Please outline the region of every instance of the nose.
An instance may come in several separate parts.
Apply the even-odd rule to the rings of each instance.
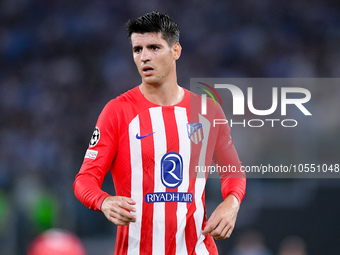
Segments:
[[[148,50],[147,49],[143,49],[141,55],[140,60],[143,62],[149,61],[150,59],[150,55]]]

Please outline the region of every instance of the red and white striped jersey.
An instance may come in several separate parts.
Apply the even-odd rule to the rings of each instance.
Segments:
[[[76,178],[74,186],[76,197],[89,208],[95,210],[100,210],[102,202],[109,195],[100,189],[106,173],[111,170],[116,191],[116,195],[130,197],[136,201],[136,210],[137,221],[126,226],[118,226],[115,248],[115,255],[125,255],[152,254],[156,255],[189,254],[218,254],[216,246],[211,236],[201,234],[206,222],[205,203],[205,186],[208,174],[203,172],[197,173],[197,166],[210,166],[212,161],[221,165],[233,165],[240,169],[241,165],[232,141],[230,137],[230,129],[228,125],[213,126],[212,120],[225,118],[222,110],[219,106],[209,105],[209,109],[216,107],[214,114],[203,116],[198,112],[190,111],[190,101],[192,106],[195,100],[200,103],[199,97],[186,90],[184,99],[178,104],[173,106],[160,106],[147,101],[137,87],[108,102],[99,117],[81,168]],[[230,194],[235,195],[241,203],[245,192],[245,178],[221,178],[223,199]]]

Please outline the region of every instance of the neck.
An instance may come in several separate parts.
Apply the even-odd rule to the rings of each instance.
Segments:
[[[175,105],[182,101],[184,97],[184,90],[176,83],[169,84],[155,85],[148,84],[142,83],[139,87],[139,88],[141,92],[147,100],[155,104],[165,106],[170,106]]]

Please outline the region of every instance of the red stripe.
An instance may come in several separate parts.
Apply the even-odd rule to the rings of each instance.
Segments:
[[[187,249],[189,255],[196,255],[195,248],[197,241],[197,236],[196,225],[194,217],[194,213],[196,210],[195,199],[193,202],[187,204],[188,213],[187,214],[187,226],[185,230]],[[199,154],[201,150],[202,142],[196,145],[193,141],[191,144],[191,155],[189,169],[189,192],[195,194],[195,184],[197,175],[195,167],[198,165]],[[189,123],[199,123],[198,115],[192,113],[189,118]]]
[[[169,203],[165,203],[165,237],[166,243],[165,250],[165,254],[170,255],[175,255],[176,249],[176,242],[177,222],[177,218],[176,214],[177,208],[177,203],[167,202]],[[174,107],[162,107],[166,135],[167,145],[167,152],[174,152],[179,153],[179,139],[177,126],[174,111]],[[176,188],[174,189],[166,188],[166,192],[176,192],[179,190]]]
[[[146,203],[145,198],[145,194],[154,192],[154,144],[153,135],[151,135],[141,139],[141,145],[143,168],[143,198],[144,196],[143,205],[142,217],[141,238],[141,244],[143,244],[140,248],[140,255],[147,255],[152,254],[153,216],[153,203]],[[140,137],[153,132],[152,127],[151,118],[148,110],[139,115],[140,122]]]

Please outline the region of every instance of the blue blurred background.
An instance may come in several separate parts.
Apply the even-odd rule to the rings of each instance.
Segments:
[[[284,1],[252,0],[209,1],[197,0],[182,1],[130,0],[121,1],[79,0],[1,0],[0,8],[0,179],[0,255],[25,254],[28,245],[42,232],[51,228],[61,228],[72,232],[82,240],[88,254],[113,254],[114,240],[116,229],[101,213],[88,210],[73,195],[72,184],[81,164],[98,115],[108,101],[140,83],[140,78],[134,65],[130,46],[126,36],[124,24],[129,18],[134,18],[153,10],[166,11],[180,26],[183,51],[178,64],[179,85],[189,89],[191,77],[340,77],[340,2],[335,0],[288,0]],[[241,255],[295,255],[340,254],[340,179],[250,179],[234,232],[231,239],[217,242],[220,254]],[[235,141],[241,160],[247,162],[253,157],[264,159],[277,156],[278,141],[273,140],[273,136],[253,137],[249,134]],[[314,130],[320,143],[330,141],[334,146],[324,146],[323,154],[333,153],[339,160],[340,118],[334,116],[323,129]],[[209,215],[222,198],[216,180],[212,179],[207,188],[207,210]],[[103,187],[107,192],[115,193],[110,174],[105,181]],[[265,150],[247,149],[247,143],[255,140]],[[339,88],[331,92],[338,100],[340,96]],[[334,104],[325,100],[331,110]],[[323,116],[327,120],[328,112]]]

